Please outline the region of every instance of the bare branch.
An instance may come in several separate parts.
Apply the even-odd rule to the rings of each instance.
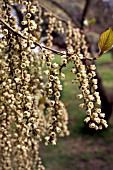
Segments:
[[[90,0],[86,0],[85,6],[82,14],[81,25],[81,29],[83,29],[84,25],[84,21],[86,17],[90,3],[91,1]]]

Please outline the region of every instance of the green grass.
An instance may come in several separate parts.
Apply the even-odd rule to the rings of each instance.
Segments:
[[[96,63],[97,63],[97,69],[101,76],[102,76],[103,80],[103,84],[108,91],[110,92],[112,90],[113,86],[113,61],[110,55],[110,53],[108,53],[104,54]]]
[[[44,146],[44,144],[42,144],[41,149],[41,154],[43,158],[44,165],[46,166],[46,170],[102,170],[112,170],[113,164],[113,156],[112,152],[113,142],[113,125],[112,121],[113,119],[113,115],[112,117],[110,122],[111,122],[108,129],[98,134],[97,133],[93,134],[88,134],[84,131],[82,129],[84,125],[83,122],[85,115],[85,110],[79,109],[78,104],[82,102],[78,100],[77,100],[75,96],[79,93],[77,86],[73,85],[71,82],[74,77],[74,75],[70,72],[71,64],[62,70],[66,73],[66,78],[63,82],[64,87],[61,98],[64,103],[65,103],[67,110],[69,114],[69,125],[70,135],[69,137],[59,138],[56,146]],[[112,92],[113,86],[113,65],[108,64],[112,61],[112,60],[109,53],[104,55],[97,61],[96,60],[97,69],[99,73],[102,77],[103,83],[107,91]],[[56,60],[59,61],[59,59]]]

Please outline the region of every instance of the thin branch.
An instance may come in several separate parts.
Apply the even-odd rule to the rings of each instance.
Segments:
[[[28,40],[28,38],[24,36],[19,32],[16,31],[11,27],[2,19],[0,17],[0,22],[2,23],[8,28],[16,35],[17,35],[22,38]],[[64,55],[64,52],[53,49],[49,48],[51,47],[44,46],[37,42],[34,42],[34,44],[38,46],[42,49],[44,48],[53,52],[60,55]]]
[[[92,58],[84,58],[81,60],[87,60],[91,61],[98,60],[101,56],[103,54],[99,55],[101,54],[97,55],[96,57]]]
[[[85,6],[82,14],[81,25],[81,29],[83,29],[84,25],[84,21],[86,17],[88,10],[89,6],[91,2],[90,0],[86,0]]]
[[[21,33],[16,31],[11,27],[2,19],[0,17],[0,22],[2,23],[8,28],[17,36],[17,35],[22,38],[28,40],[28,37],[23,36]],[[46,46],[44,46],[37,42],[34,42],[34,44],[38,46],[39,46],[42,50],[43,48],[51,51],[55,53],[60,55],[64,55],[66,52],[59,51]],[[93,58],[84,58],[81,60],[90,60],[91,61],[96,60],[103,54],[100,53],[99,55]]]

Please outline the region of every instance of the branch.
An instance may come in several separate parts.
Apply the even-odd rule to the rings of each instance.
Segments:
[[[81,29],[83,29],[84,25],[84,21],[86,17],[90,3],[91,1],[90,0],[86,0],[85,6],[82,14],[81,25]]]
[[[50,0],[51,3],[60,9],[61,9],[62,12],[68,16],[72,23],[75,23],[76,26],[77,24],[75,22],[75,21],[69,12],[59,3],[53,0]],[[59,19],[67,24],[68,24],[67,20],[63,20],[65,19],[61,20],[63,19],[61,18],[56,15],[54,16],[57,16],[58,20]]]
[[[97,60],[101,57],[103,53],[98,54],[96,57],[90,58],[84,58],[81,60],[88,60],[92,61]]]
[[[19,32],[17,32],[4,21],[4,20],[0,18],[0,22],[2,23],[8,28],[16,35],[17,35],[22,38],[28,40],[28,38],[24,36]],[[64,55],[64,52],[53,49],[49,48],[51,47],[44,46],[37,42],[34,42],[34,44],[38,46],[42,49],[44,48],[53,52],[60,55]]]
[[[0,18],[0,22],[4,24],[8,29],[9,27],[9,31],[10,29],[17,37],[17,35],[22,38],[28,40],[28,37],[23,36],[21,33],[16,31],[5,22],[4,20]],[[34,42],[34,44],[38,46],[42,49],[43,49],[43,48],[51,51],[57,54],[62,55],[66,54],[66,52],[59,51],[46,46],[44,46],[37,42]],[[91,61],[96,60],[103,54],[99,54],[99,55],[93,58],[84,58],[81,60],[90,60]]]

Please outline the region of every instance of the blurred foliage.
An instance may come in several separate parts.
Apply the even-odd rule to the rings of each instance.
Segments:
[[[94,18],[96,19],[96,23],[95,24],[91,26],[91,30],[92,30],[98,33],[102,33],[102,32],[110,27],[113,27],[113,21],[112,23],[113,15],[113,4],[110,5],[107,1],[97,0],[91,0],[90,5],[88,9],[86,19],[90,21],[91,20]],[[77,22],[78,26],[81,19],[83,11],[85,4],[86,1],[80,0],[69,0],[71,1],[65,0],[52,0],[48,1],[44,0],[43,1],[39,0],[40,3],[45,5],[46,7],[50,9],[55,13],[60,15],[61,16],[65,16],[66,18],[66,13],[57,7],[56,3],[60,5],[59,6],[67,11],[68,14],[70,14],[75,22],[76,24]]]
[[[99,39],[99,35],[110,27],[113,27],[113,3],[108,3],[108,1],[98,0],[91,0],[89,5],[85,19],[86,22],[87,20],[88,26],[85,26],[84,24],[85,30],[85,32],[88,37],[89,43],[90,41],[92,45],[95,52],[95,49],[97,52],[97,44]],[[72,20],[74,24],[78,27],[80,27],[80,22],[82,18],[83,14],[83,11],[85,6],[86,0],[69,0],[71,1],[65,0],[52,0],[48,1],[44,0],[39,0],[39,2],[45,6],[53,12],[59,16],[67,20],[68,19]]]

